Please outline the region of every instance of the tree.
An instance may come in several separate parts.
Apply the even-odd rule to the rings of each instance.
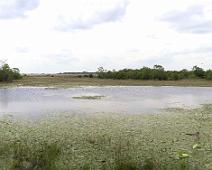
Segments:
[[[192,70],[195,76],[199,78],[204,78],[205,76],[205,71],[201,68],[197,66],[194,66]]]
[[[104,78],[104,76],[106,71],[103,67],[99,67],[97,72],[98,78]]]
[[[212,80],[212,70],[208,70],[206,73],[206,79],[208,80]]]
[[[5,82],[11,81],[17,79],[21,78],[20,72],[18,68],[15,68],[11,69],[8,64],[4,63],[0,66],[0,82],[4,81]]]
[[[190,77],[190,72],[188,70],[184,69],[180,71],[180,73],[179,78],[182,79],[186,79]]]
[[[154,79],[159,80],[166,80],[167,78],[166,74],[164,70],[164,67],[160,65],[154,65],[153,70]]]
[[[163,66],[159,65],[154,65],[154,67],[152,68],[144,67],[140,69],[123,69],[118,71],[112,70],[114,71],[106,71],[103,67],[99,67],[97,73],[97,74],[99,78],[116,79],[131,79],[150,80],[176,80],[194,78],[202,78],[210,80],[212,80],[212,70],[205,71],[201,68],[197,66],[194,66],[192,70],[188,70],[184,69],[180,71],[166,71]]]
[[[157,70],[164,71],[164,67],[160,65],[154,65],[154,67],[153,68]]]

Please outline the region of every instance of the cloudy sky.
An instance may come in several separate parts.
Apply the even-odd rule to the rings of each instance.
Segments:
[[[167,69],[180,69],[185,68],[190,69],[194,64],[207,69],[212,67],[212,0],[118,0],[0,0],[0,59],[5,60],[13,67],[19,67],[23,73],[39,73],[43,72],[50,73],[68,71],[95,71],[100,65],[107,69],[138,68],[145,66],[151,67],[155,64],[161,64]]]

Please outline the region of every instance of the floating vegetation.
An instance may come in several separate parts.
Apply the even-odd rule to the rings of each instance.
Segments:
[[[94,95],[96,96],[76,96],[72,98],[75,99],[81,99],[94,100],[102,99],[102,98],[106,96],[98,95]]]
[[[177,156],[180,160],[181,159],[189,158],[190,157],[189,153],[186,152],[188,151],[179,151],[177,152]]]
[[[201,149],[201,145],[199,144],[194,144],[192,148],[195,149]]]
[[[212,142],[211,130],[212,120],[201,119],[203,113],[212,114],[212,108],[205,105],[202,109],[176,111],[170,112],[164,111],[164,113],[158,114],[127,115],[115,114],[83,115],[77,115],[65,114],[35,122],[19,121],[8,117],[1,120],[0,125],[0,169],[5,170],[68,170],[72,169],[77,170],[163,170],[211,170],[212,166],[211,162],[212,158]],[[197,142],[193,137],[186,135],[188,133],[195,133],[200,132],[200,137]],[[197,149],[200,145],[202,149]]]

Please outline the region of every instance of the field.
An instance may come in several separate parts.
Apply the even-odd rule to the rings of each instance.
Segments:
[[[88,78],[81,78],[70,76],[60,76],[56,75],[52,76],[44,76],[40,75],[42,76],[25,76],[20,80],[16,80],[11,83],[0,83],[0,87],[17,86],[48,86],[63,87],[84,86],[120,86],[171,86],[200,86],[204,87],[204,86],[208,87],[212,87],[212,81],[208,80],[196,79],[181,80],[173,81],[169,81],[161,80],[163,81],[151,80],[116,80],[108,79]]]
[[[212,105],[204,105],[202,108],[190,110],[176,109],[166,109],[157,114],[128,115],[118,114],[93,114],[85,115],[63,114],[43,120],[35,122],[15,120],[10,116],[6,116],[0,120],[0,169],[5,170],[91,170],[178,170],[212,170]]]

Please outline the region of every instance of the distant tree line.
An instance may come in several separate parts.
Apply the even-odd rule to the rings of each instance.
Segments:
[[[18,68],[10,68],[10,66],[8,64],[4,63],[2,63],[0,67],[0,82],[8,82],[22,78],[21,77],[21,76],[20,72]]]
[[[140,69],[125,69],[117,71],[113,70],[114,71],[108,71],[103,68],[104,67],[99,67],[97,73],[98,78],[107,79],[128,79],[147,80],[172,80],[191,79],[203,79],[212,80],[212,70],[205,70],[197,66],[195,66],[191,69],[193,70],[188,70],[184,69],[179,71],[166,71],[163,66],[159,65],[154,65],[154,67],[152,68],[144,67]]]

